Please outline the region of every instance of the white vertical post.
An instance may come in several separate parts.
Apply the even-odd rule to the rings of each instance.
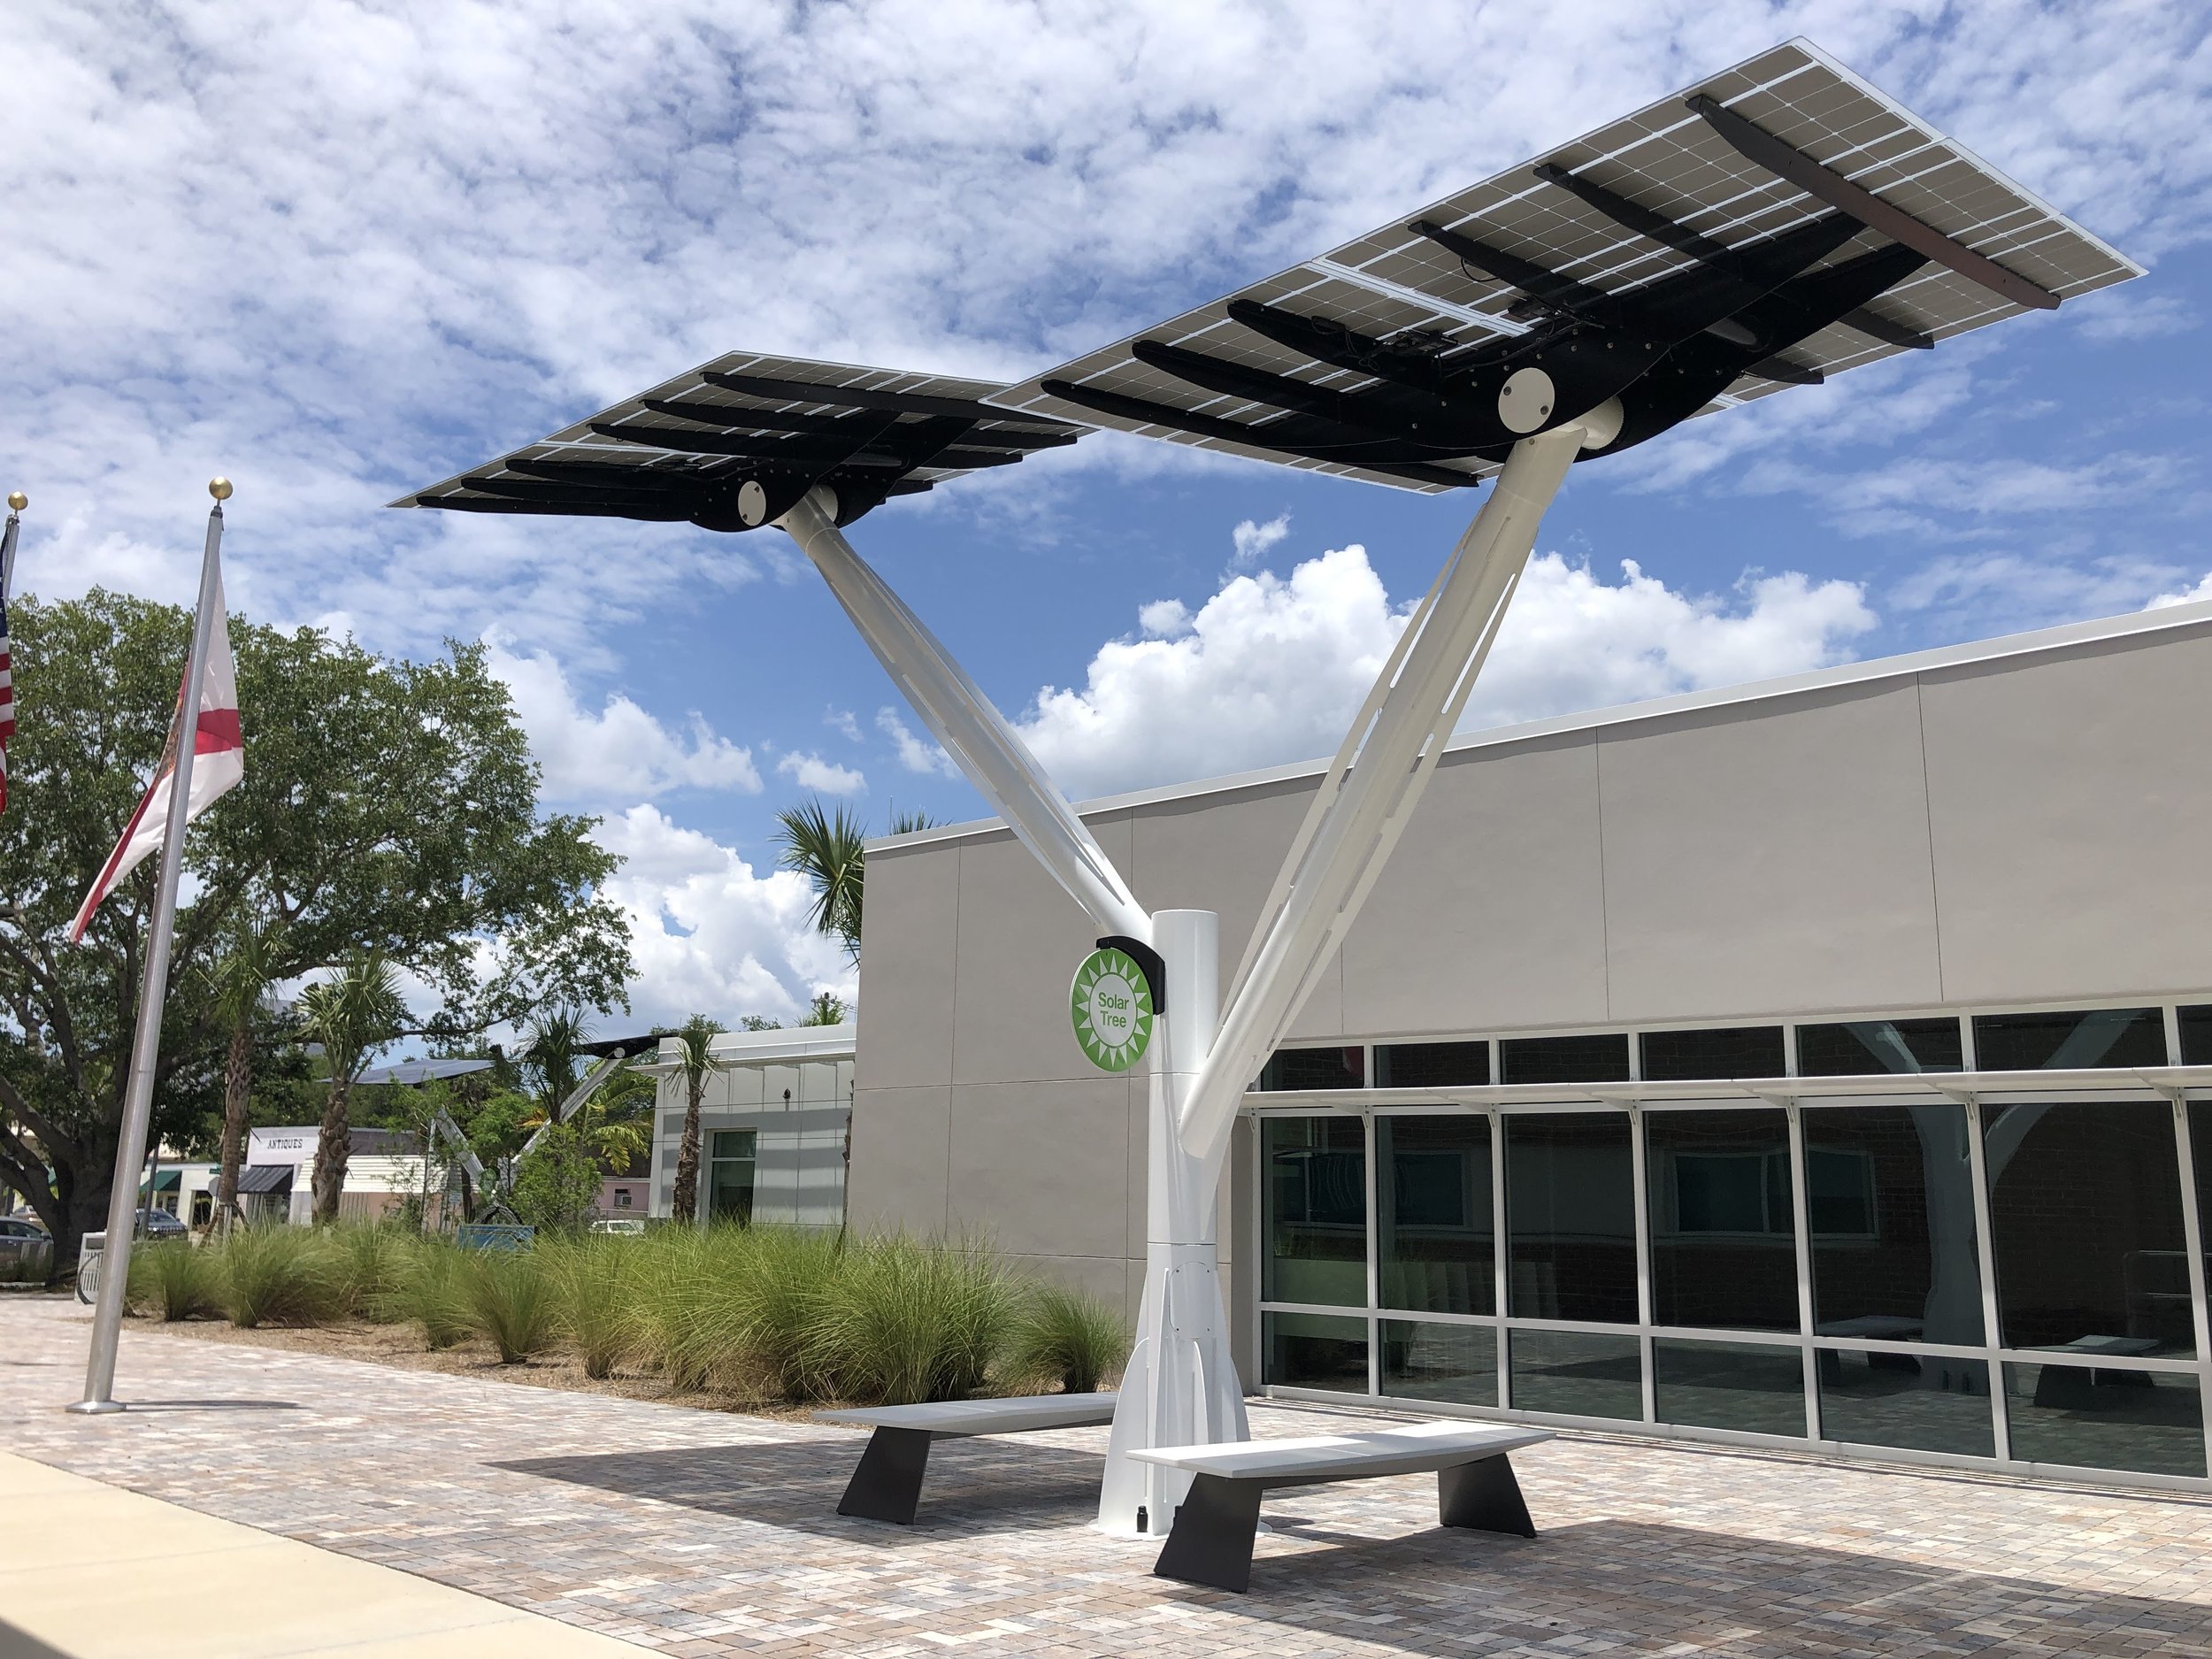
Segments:
[[[219,552],[224,518],[220,502],[231,487],[219,479],[210,491],[220,490],[209,517],[193,637],[175,724],[169,818],[166,821],[109,1208],[84,1398],[66,1409],[81,1414],[105,1414],[124,1409],[111,1396],[141,1171],[144,1165],[182,852],[188,815],[202,682],[219,580]]]

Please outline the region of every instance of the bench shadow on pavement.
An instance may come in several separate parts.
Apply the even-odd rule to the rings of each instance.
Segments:
[[[868,1440],[865,1433],[830,1439],[503,1460],[490,1467],[635,1497],[654,1499],[711,1514],[887,1547],[946,1529],[980,1533],[1086,1525],[1095,1519],[1103,1454],[1043,1443],[982,1437],[940,1441],[933,1447],[916,1521],[910,1526],[840,1517],[835,1509]]]

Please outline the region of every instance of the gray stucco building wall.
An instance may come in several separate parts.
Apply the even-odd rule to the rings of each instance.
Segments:
[[[1445,757],[1400,849],[1297,1026],[1310,1040],[1455,1037],[2128,1000],[2212,1000],[2212,865],[2202,851],[2212,808],[2205,715],[2212,707],[2212,606],[2195,605],[1465,737]],[[1144,1084],[1090,1068],[1068,1027],[1066,985],[1093,930],[1003,828],[979,824],[878,843],[871,850],[849,1198],[856,1223],[985,1232],[1032,1266],[1134,1303],[1143,1260]],[[1322,767],[1317,764],[1094,803],[1083,815],[1147,905],[1217,910],[1226,984]],[[1249,1202],[1222,1227],[1225,1257],[1247,1255]]]

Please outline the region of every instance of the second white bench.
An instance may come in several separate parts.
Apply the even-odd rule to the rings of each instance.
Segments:
[[[840,1515],[910,1525],[914,1517],[933,1440],[1007,1434],[1109,1424],[1112,1421],[1118,1395],[1105,1392],[969,1400],[814,1412],[817,1422],[873,1427],[874,1432],[836,1509]]]
[[[1440,1525],[1535,1536],[1535,1531],[1507,1455],[1553,1438],[1549,1431],[1512,1426],[1431,1422],[1329,1436],[1136,1450],[1130,1455],[1141,1461],[1192,1471],[1195,1478],[1155,1567],[1155,1574],[1242,1593],[1248,1589],[1261,1498],[1266,1489],[1432,1471],[1438,1474]]]

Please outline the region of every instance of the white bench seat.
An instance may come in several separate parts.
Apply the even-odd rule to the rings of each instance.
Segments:
[[[1507,1454],[1554,1438],[1549,1431],[1513,1426],[1429,1422],[1330,1436],[1143,1449],[1130,1453],[1138,1460],[1190,1471],[1195,1477],[1155,1566],[1156,1575],[1240,1592],[1247,1591],[1262,1494],[1268,1489],[1434,1471],[1438,1474],[1440,1525],[1536,1536]]]
[[[1110,1424],[1118,1395],[1102,1392],[956,1401],[818,1411],[812,1415],[817,1422],[872,1427],[874,1432],[836,1509],[840,1515],[910,1525],[917,1510],[931,1442],[937,1440],[1017,1433]]]

